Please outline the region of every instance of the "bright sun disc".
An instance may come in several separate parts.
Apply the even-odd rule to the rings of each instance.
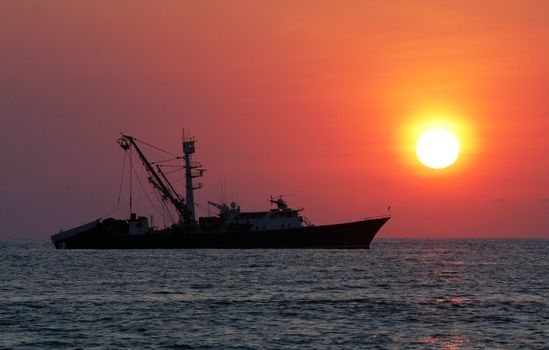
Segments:
[[[446,168],[453,164],[458,158],[460,150],[459,144],[457,138],[451,133],[443,129],[432,129],[423,133],[418,140],[416,146],[416,153],[419,160],[428,167],[436,169],[441,169]]]

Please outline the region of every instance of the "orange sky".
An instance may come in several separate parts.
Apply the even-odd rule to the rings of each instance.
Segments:
[[[180,150],[180,129],[188,127],[199,140],[197,157],[209,170],[197,200],[219,200],[221,182],[226,182],[244,210],[266,208],[268,195],[285,193],[291,206],[305,207],[305,215],[318,224],[346,221],[383,213],[390,203],[394,216],[378,237],[549,237],[549,63],[549,2],[545,1],[237,1],[20,1],[0,1],[0,154],[3,164],[0,176],[0,237],[43,237],[90,220],[111,210],[117,198],[122,154],[115,142],[121,130],[172,151]],[[438,172],[419,165],[414,152],[415,133],[423,124],[443,121],[450,124],[460,136],[462,155],[453,167]]]

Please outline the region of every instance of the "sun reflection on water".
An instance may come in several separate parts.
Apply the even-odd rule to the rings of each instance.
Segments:
[[[437,304],[449,303],[452,304],[459,304],[467,301],[468,299],[464,297],[449,297],[439,296],[441,297],[437,297],[436,300]]]
[[[446,350],[455,350],[460,349],[463,347],[467,340],[464,336],[430,336],[428,337],[421,338],[417,341],[424,344],[428,344]]]

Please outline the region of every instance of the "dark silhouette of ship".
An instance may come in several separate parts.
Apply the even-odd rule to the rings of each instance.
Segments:
[[[149,182],[160,195],[165,205],[172,207],[179,217],[171,226],[161,229],[152,228],[147,217],[139,216],[132,212],[132,201],[130,195],[130,218],[126,220],[109,218],[104,220],[100,219],[56,234],[50,238],[57,249],[157,249],[180,248],[361,248],[369,248],[371,242],[380,228],[390,219],[390,215],[371,217],[354,222],[326,225],[312,225],[301,213],[302,209],[290,209],[282,196],[274,199],[271,195],[270,202],[275,208],[269,210],[248,212],[242,211],[236,202],[228,204],[208,201],[208,204],[218,209],[218,215],[196,218],[195,210],[194,191],[202,187],[202,184],[194,184],[192,179],[203,176],[205,171],[200,163],[192,160],[192,156],[195,152],[196,139],[183,136],[183,157],[184,163],[186,196],[182,196],[176,191],[158,162],[154,163],[148,160],[137,143],[144,143],[131,136],[122,135],[117,142],[126,153],[134,149],[147,172]]]

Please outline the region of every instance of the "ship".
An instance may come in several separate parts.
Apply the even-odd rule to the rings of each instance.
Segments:
[[[386,215],[368,217],[356,221],[323,225],[314,225],[302,214],[303,208],[297,209],[290,208],[283,196],[270,196],[269,201],[272,208],[256,211],[243,211],[237,202],[233,201],[229,203],[208,201],[208,205],[217,211],[217,215],[196,218],[194,191],[202,188],[202,183],[195,183],[193,179],[204,176],[205,170],[200,163],[193,160],[197,140],[184,134],[182,145],[183,155],[176,158],[184,160],[182,166],[185,182],[185,196],[178,193],[159,163],[149,161],[139,144],[148,144],[130,135],[121,134],[117,142],[124,152],[137,155],[145,169],[149,182],[160,197],[166,207],[170,208],[177,216],[173,223],[157,229],[146,216],[138,216],[132,209],[132,200],[130,195],[130,214],[128,219],[100,218],[80,226],[65,230],[51,236],[52,244],[58,249],[191,249],[196,248],[219,249],[286,249],[297,248],[368,249],[376,234],[391,217],[390,206]]]

